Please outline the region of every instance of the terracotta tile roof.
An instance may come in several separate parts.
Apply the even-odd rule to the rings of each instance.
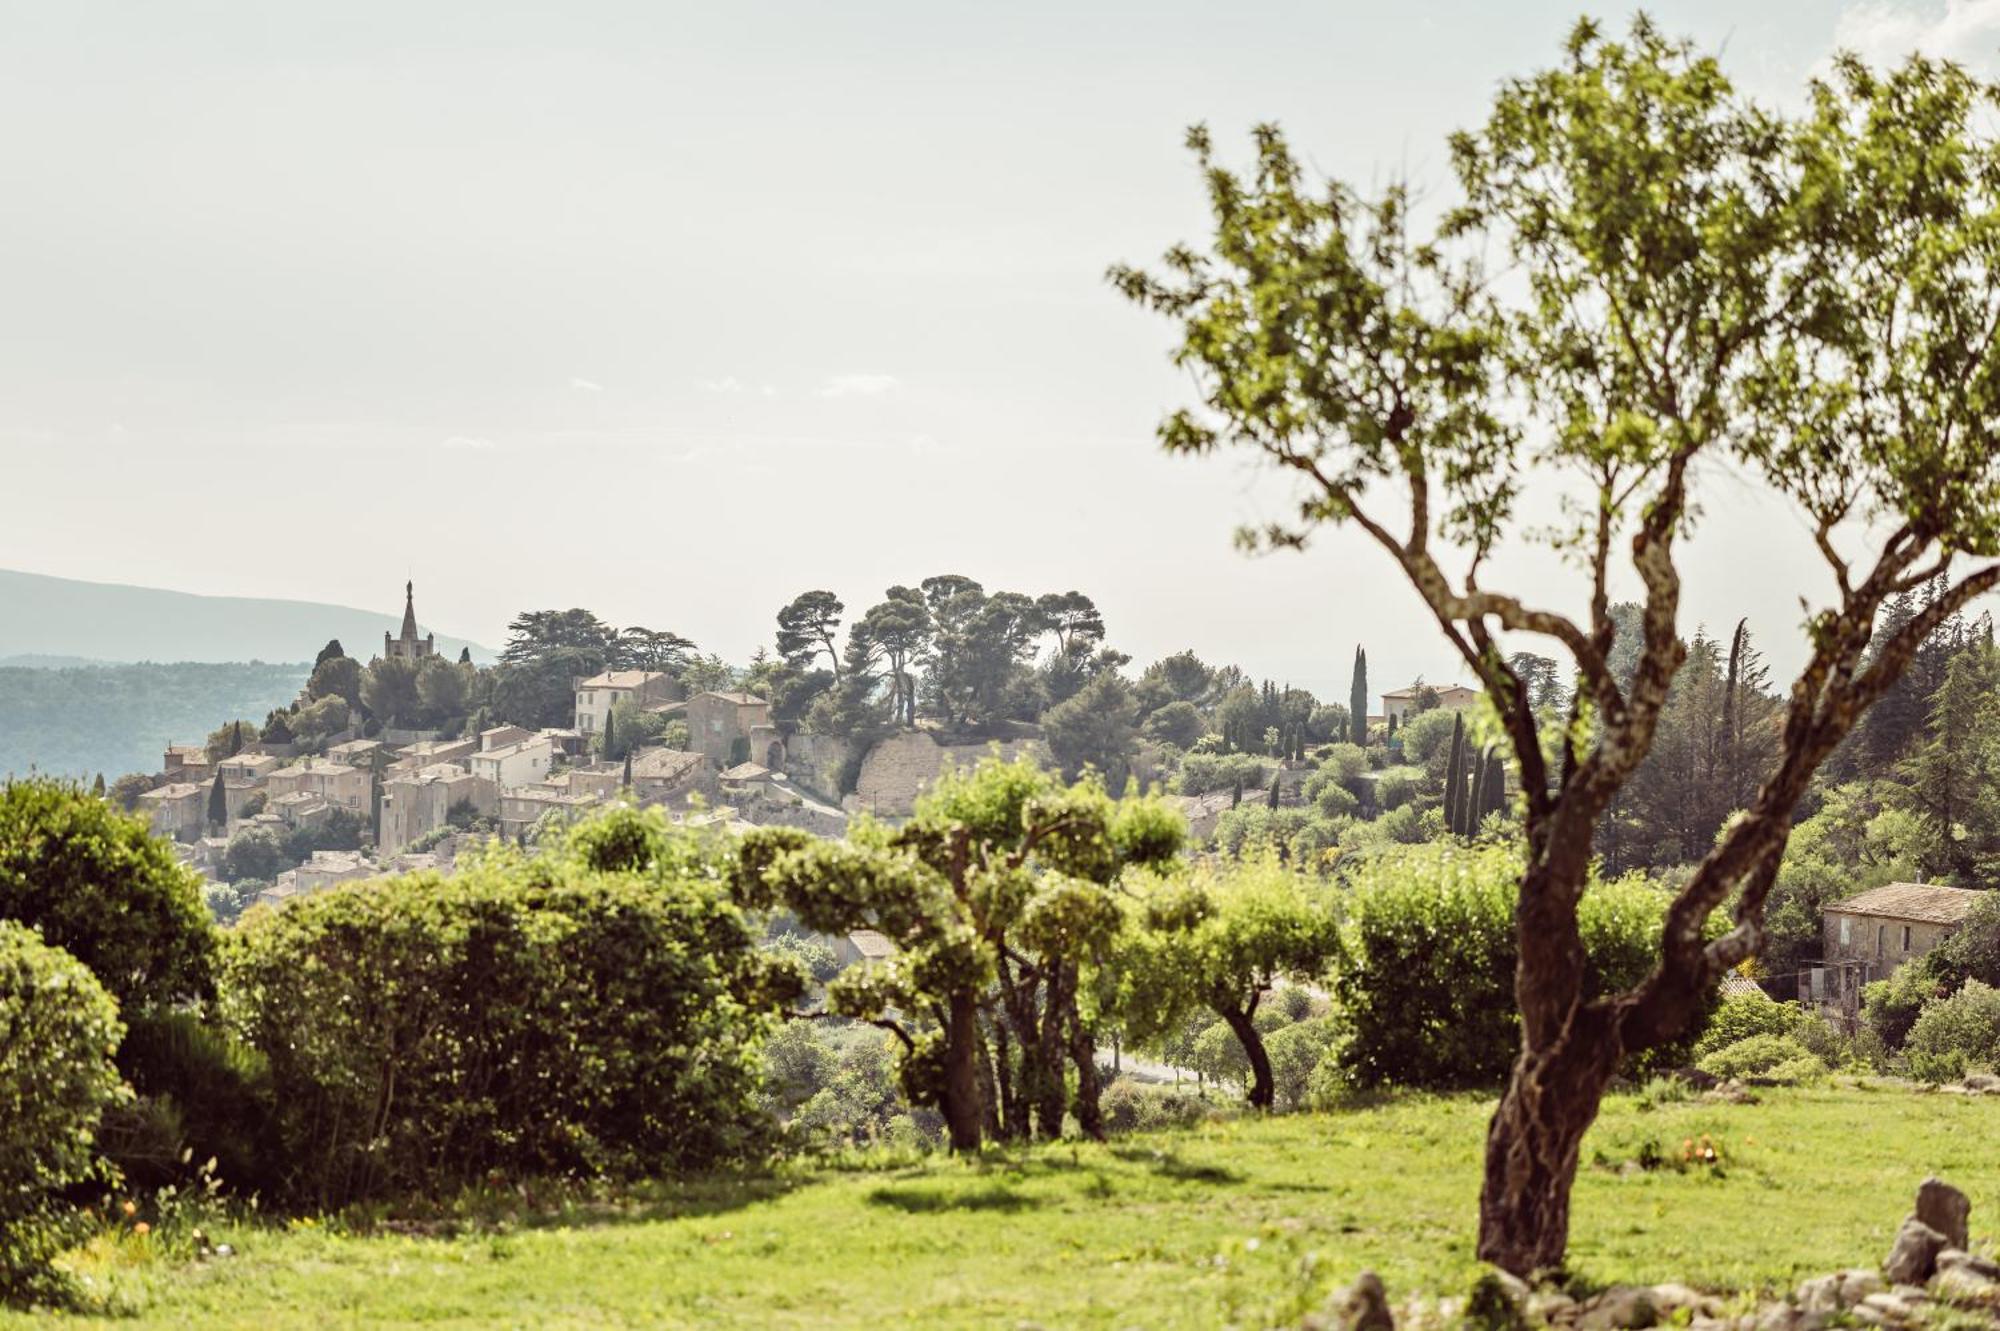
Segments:
[[[1964,921],[1979,898],[1986,894],[1979,891],[1944,886],[1910,883],[1891,883],[1826,906],[1825,910],[1857,915],[1877,915],[1926,923],[1957,924]]]
[[[622,689],[633,689],[641,687],[653,680],[665,678],[665,672],[638,670],[612,670],[579,681],[577,688]]]
[[[873,930],[857,930],[848,934],[848,940],[865,961],[878,961],[893,955],[896,950],[895,945],[881,932]]]
[[[1725,997],[1750,996],[1767,997],[1761,987],[1750,979],[1732,970],[1722,977],[1719,988],[1721,994]]]
[[[739,706],[760,705],[766,705],[766,699],[749,693],[736,691],[720,691],[710,690],[705,696],[715,697]]]
[[[633,755],[632,767],[634,779],[661,780],[673,780],[682,776],[703,761],[701,754],[691,751],[662,748],[646,748]]]

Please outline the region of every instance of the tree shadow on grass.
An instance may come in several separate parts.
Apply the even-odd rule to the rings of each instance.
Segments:
[[[1158,1176],[1179,1182],[1191,1182],[1219,1186],[1237,1185],[1247,1181],[1245,1174],[1217,1165],[1184,1161],[1174,1152],[1135,1147],[1113,1148],[1111,1153],[1115,1158],[1145,1167]]]
[[[443,1201],[405,1200],[388,1207],[356,1207],[342,1217],[353,1232],[447,1239],[480,1234],[560,1228],[592,1228],[717,1216],[778,1199],[815,1181],[808,1175],[784,1171],[766,1173],[749,1171],[617,1184],[547,1180],[472,1189]]]
[[[942,1187],[886,1186],[871,1190],[866,1196],[868,1203],[914,1214],[936,1213],[953,1211],[1014,1213],[1042,1206],[1041,1200],[1003,1186],[992,1185],[975,1190],[967,1190]]]

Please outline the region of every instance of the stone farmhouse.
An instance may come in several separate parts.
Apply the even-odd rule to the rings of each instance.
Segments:
[[[554,745],[546,738],[531,736],[485,749],[471,756],[468,765],[473,776],[489,782],[499,791],[535,784],[547,778],[554,767]]]
[[[660,703],[679,701],[686,690],[665,672],[637,670],[614,670],[575,681],[575,729],[586,738],[602,734],[613,706],[623,702]]]
[[[781,767],[784,759],[784,737],[772,723],[769,704],[765,699],[743,692],[704,691],[687,700],[686,711],[691,747],[719,770],[753,760],[771,768]]]
[[[377,838],[378,854],[393,855],[414,841],[447,825],[451,808],[463,802],[489,817],[498,811],[498,789],[455,763],[436,763],[414,772],[401,772],[383,783]]]
[[[1869,982],[1887,977],[1907,962],[1930,951],[1962,925],[1983,892],[1931,884],[1891,883],[1823,907],[1823,962],[1799,973],[1798,984],[1800,1003],[1825,1008],[1849,1021],[1858,1017],[1862,990]]]
[[[1480,690],[1457,684],[1432,686],[1416,683],[1404,688],[1386,692],[1381,695],[1382,719],[1400,725],[1408,720],[1423,689],[1430,687],[1437,697],[1439,707],[1448,710],[1460,710],[1472,706],[1481,695]]]
[[[266,779],[267,796],[273,800],[292,793],[302,792],[318,796],[330,804],[367,819],[372,819],[375,777],[371,771],[319,758],[308,758],[300,763],[272,771]]]
[[[147,815],[152,831],[159,835],[182,843],[191,844],[198,840],[206,829],[209,788],[199,783],[175,780],[138,796],[140,807]]]

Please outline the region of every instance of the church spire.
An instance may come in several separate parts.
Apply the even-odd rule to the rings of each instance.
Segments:
[[[413,581],[406,582],[406,603],[401,632],[401,640],[407,643],[416,642],[418,635],[417,624],[413,601]]]

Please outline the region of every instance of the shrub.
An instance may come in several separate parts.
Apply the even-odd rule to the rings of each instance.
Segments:
[[[77,1236],[81,1218],[64,1196],[65,1190],[106,1177],[93,1145],[101,1113],[120,1099],[122,1083],[110,1059],[123,1035],[115,1001],[86,967],[19,924],[0,920],[0,1040],[0,1302],[18,1302],[53,1297],[63,1289],[48,1263]]]
[[[327,1207],[386,1192],[446,1189],[487,1173],[624,1173],[706,1167],[759,1148],[763,1119],[755,1111],[758,1046],[768,1024],[769,994],[798,982],[787,966],[766,961],[715,872],[689,873],[669,856],[650,859],[646,870],[592,868],[586,852],[613,861],[638,843],[620,835],[564,837],[532,860],[505,849],[489,852],[448,880],[427,874],[350,885],[247,916],[230,941],[225,999],[232,1022],[269,1062],[286,1167],[283,1194]]]
[[[1346,1026],[1335,1049],[1337,1064],[1354,1086],[1394,1084],[1434,1088],[1492,1085],[1504,1077],[1518,1047],[1519,1021],[1513,996],[1516,951],[1514,921],[1520,863],[1518,851],[1502,845],[1471,847],[1436,844],[1382,852],[1356,874],[1332,985],[1335,1006]],[[1593,884],[1580,905],[1580,924],[1590,963],[1588,993],[1629,986],[1647,973],[1656,955],[1665,903],[1663,895],[1638,880]]]
[[[1232,789],[1240,779],[1246,792],[1246,801],[1252,793],[1268,788],[1273,768],[1268,760],[1246,754],[1218,754],[1191,752],[1183,761],[1177,779],[1179,793],[1190,795]]]
[[[1863,991],[1862,1017],[1865,1024],[1889,1049],[1901,1048],[1920,1013],[1928,1003],[1947,992],[1947,988],[1932,975],[1925,957],[1900,968],[1885,979],[1868,984]]]
[[[1960,1080],[1966,1075],[1967,1065],[1963,1051],[1952,1050],[1938,1055],[1912,1050],[1907,1059],[1908,1072],[1912,1079],[1931,1085],[1940,1085]]]
[[[1755,1035],[1790,1035],[1799,1026],[1802,1014],[1796,1003],[1777,1003],[1761,992],[1752,994],[1730,995],[1722,998],[1716,1006],[1703,1032],[1695,1041],[1692,1052],[1697,1059]]]
[[[1309,1083],[1313,1072],[1336,1037],[1333,1019],[1323,1017],[1311,1019],[1280,1027],[1269,1035],[1265,1042],[1272,1068],[1276,1108],[1295,1109],[1307,1103]]]
[[[1144,1083],[1129,1077],[1119,1077],[1103,1091],[1100,1102],[1105,1126],[1108,1131],[1120,1133],[1189,1127],[1206,1120],[1217,1112],[1215,1107],[1196,1093],[1176,1087]]]
[[[1418,788],[1415,778],[1409,769],[1398,768],[1386,770],[1378,777],[1375,788],[1376,804],[1385,811],[1398,809],[1412,802],[1416,797]]]
[[[37,777],[0,786],[0,916],[36,927],[47,944],[64,949],[88,967],[126,1010],[178,1002],[212,994],[215,936],[198,877],[177,862],[168,843],[150,835],[145,822],[67,783]]]
[[[1977,980],[1969,980],[1955,993],[1926,1003],[1910,1030],[1905,1048],[1912,1054],[1935,1056],[1957,1053],[1968,1063],[1992,1067],[2000,1053],[2000,990]]]
[[[244,1194],[271,1190],[278,1180],[271,1168],[278,1154],[269,1068],[265,1058],[226,1031],[187,1012],[137,1015],[131,1022],[117,1062],[138,1097],[130,1109],[110,1116],[105,1127],[106,1152],[132,1185],[149,1188],[186,1181],[204,1161],[215,1160],[213,1175]]]
[[[1774,1079],[1799,1079],[1801,1068],[1824,1073],[1825,1066],[1798,1042],[1787,1035],[1760,1034],[1750,1036],[1716,1050],[1701,1059],[1697,1065],[1700,1071],[1719,1078],[1733,1078],[1747,1076],[1770,1076]],[[1792,1075],[1788,1078],[1779,1075],[1780,1069],[1789,1069]]]

